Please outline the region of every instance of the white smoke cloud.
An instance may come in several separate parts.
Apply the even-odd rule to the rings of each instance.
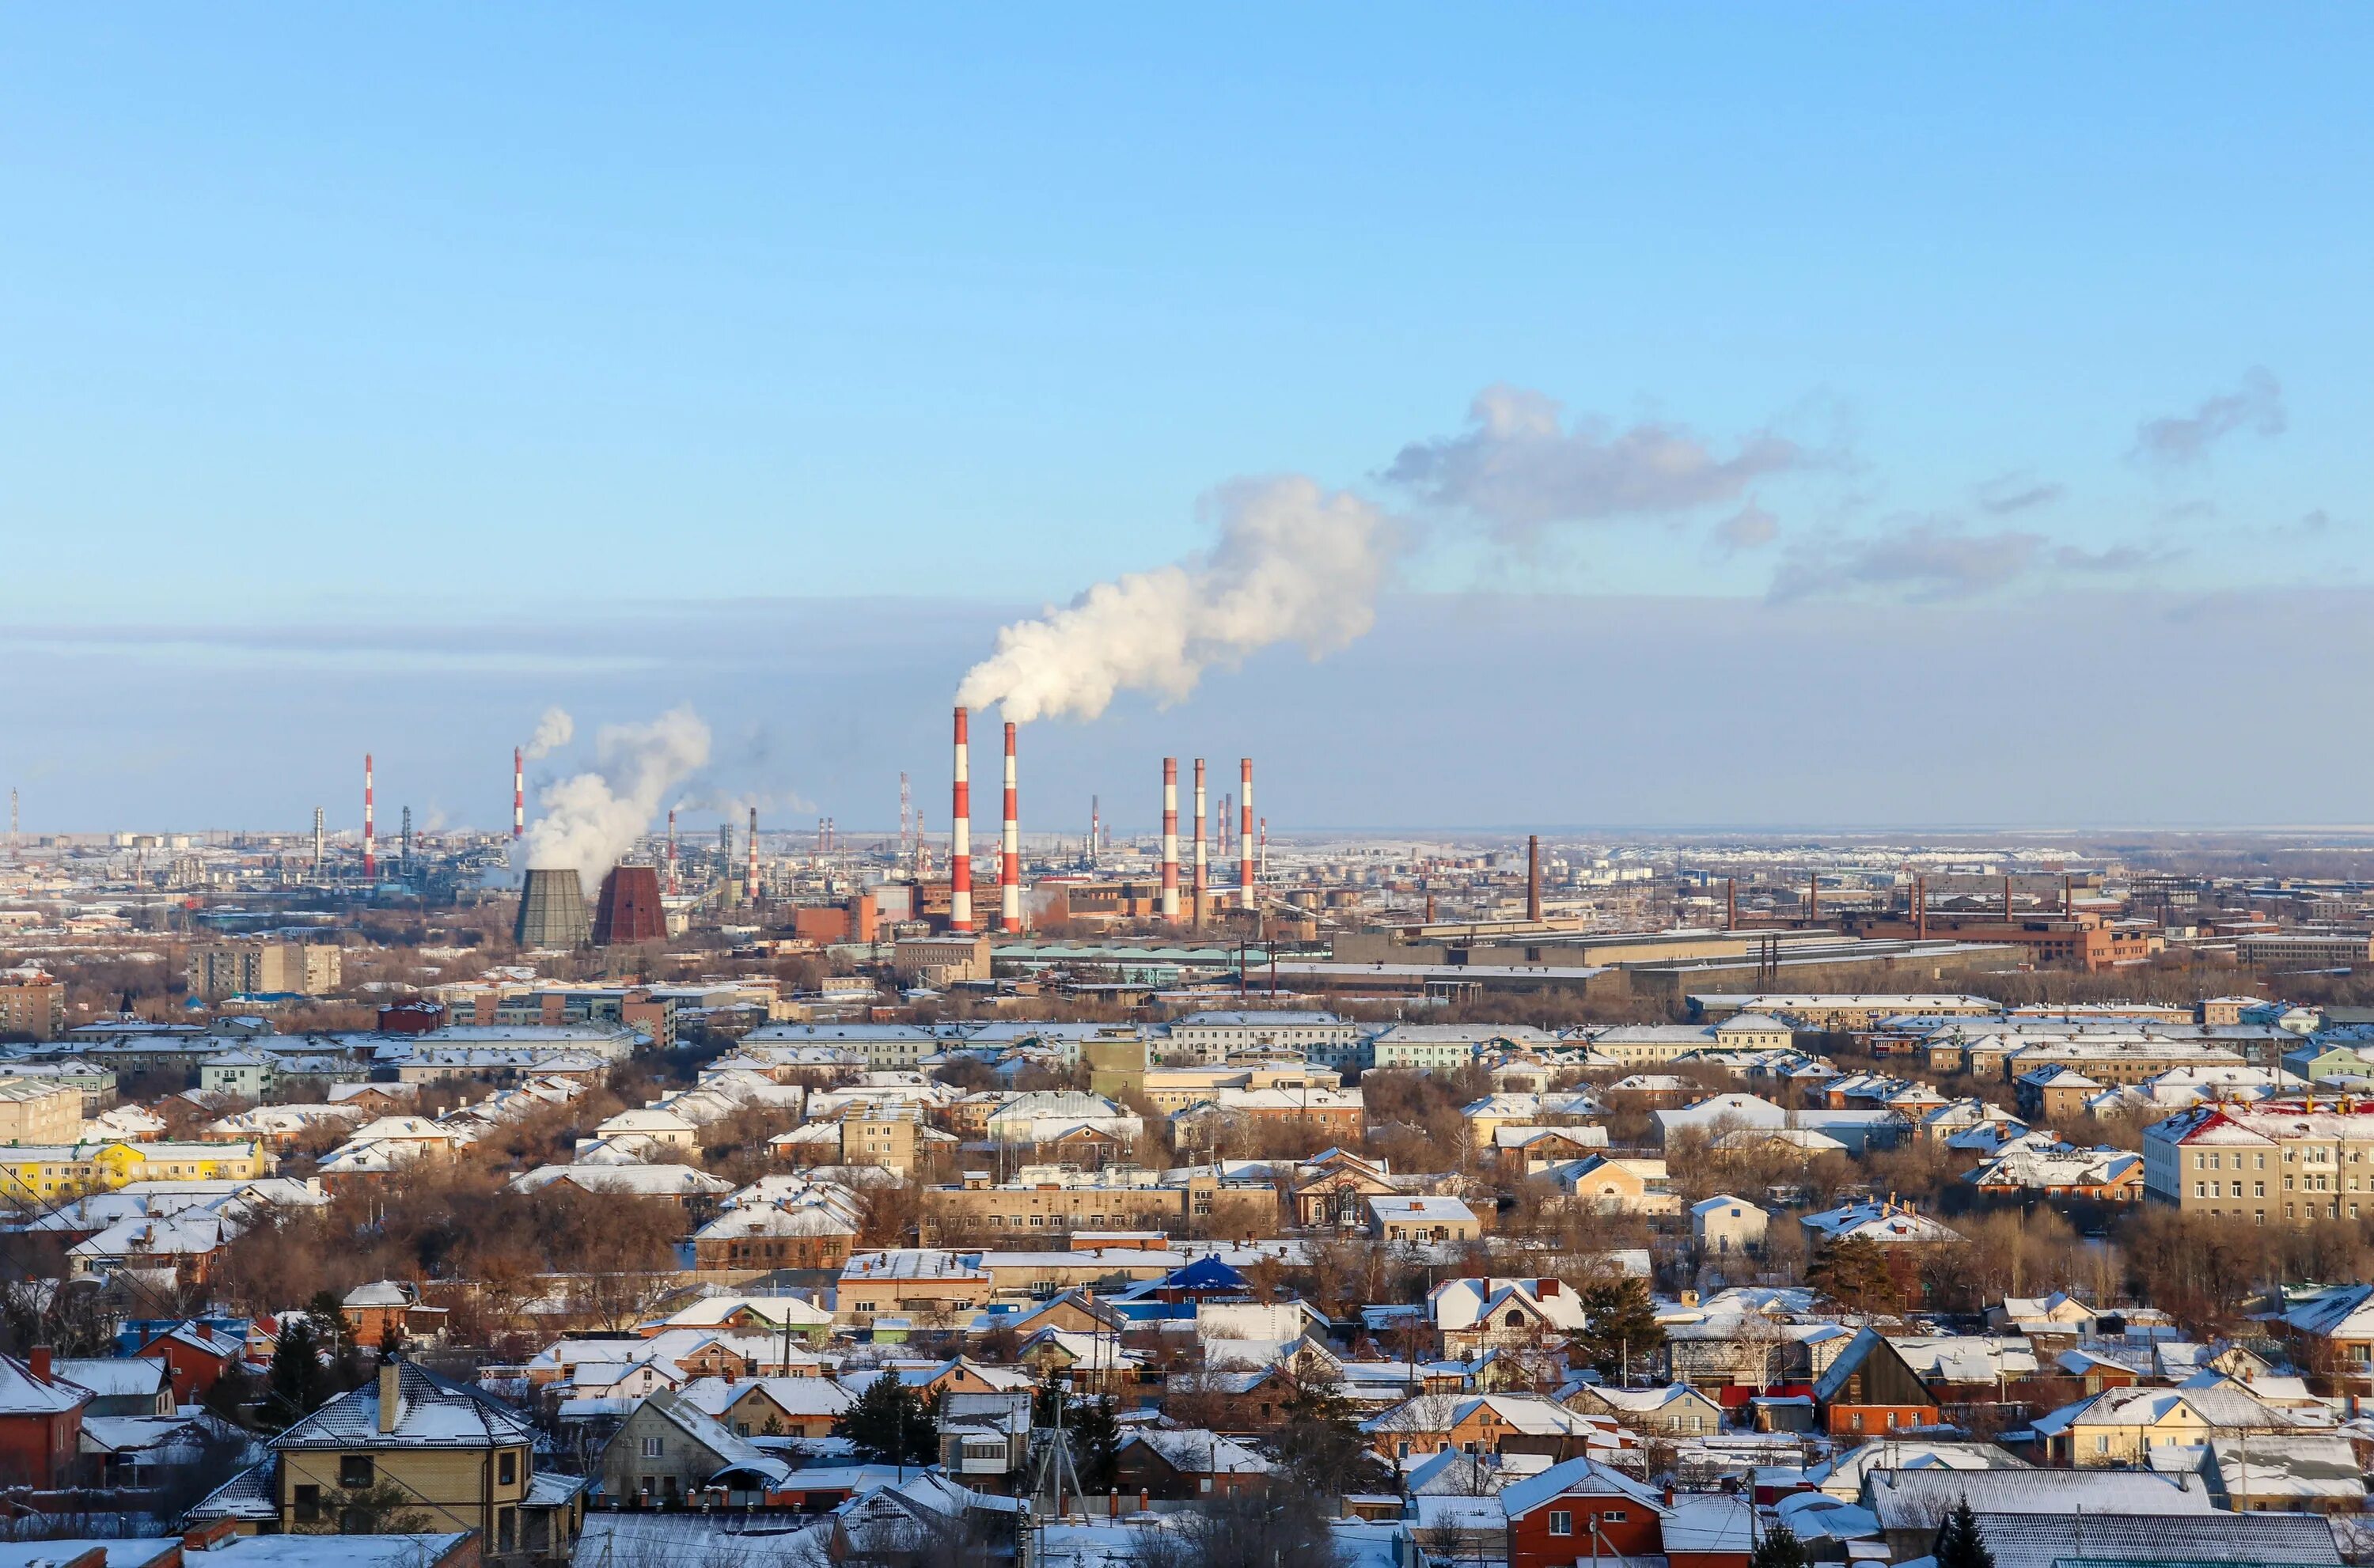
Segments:
[[[525,760],[536,760],[569,743],[574,736],[575,729],[573,719],[567,711],[556,706],[548,708],[542,717],[525,751]]]
[[[956,700],[972,708],[997,705],[1005,720],[1025,723],[1043,717],[1098,718],[1121,689],[1153,692],[1168,704],[1190,696],[1207,669],[1232,666],[1265,646],[1290,639],[1316,659],[1347,646],[1372,628],[1376,603],[1403,544],[1398,530],[1382,511],[1350,493],[1326,491],[1310,478],[1290,476],[1234,482],[1205,497],[1205,512],[1217,524],[1218,541],[1209,553],[1094,586],[1065,607],[1000,629],[994,654],[968,672]]]
[[[710,759],[711,738],[708,725],[688,708],[677,708],[646,723],[603,726],[595,737],[596,770],[576,775],[543,789],[538,798],[543,813],[528,827],[526,864],[533,869],[576,868],[589,893],[607,869],[617,862],[664,808],[663,803]]]

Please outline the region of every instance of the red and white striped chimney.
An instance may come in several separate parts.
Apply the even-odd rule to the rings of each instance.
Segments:
[[[968,709],[958,706],[954,711],[954,746],[951,830],[951,890],[949,928],[952,932],[970,934],[974,930],[971,894],[972,870],[970,843],[969,719]]]
[[[366,753],[363,803],[363,872],[366,882],[376,882],[373,762],[371,754]]]
[[[1240,907],[1250,911],[1256,907],[1256,876],[1253,848],[1252,825],[1253,779],[1252,758],[1240,758],[1240,781],[1238,836],[1240,892]]]
[[[1179,918],[1178,863],[1178,766],[1176,757],[1165,757],[1163,761],[1162,859],[1160,911],[1163,919],[1175,923]]]
[[[514,789],[513,837],[515,844],[523,837],[524,821],[523,752],[520,747],[514,747]]]
[[[1000,930],[1010,934],[1022,929],[1018,878],[1020,854],[1017,803],[1017,727],[1009,720],[1004,726],[1003,807],[1000,878]]]
[[[1193,764],[1193,801],[1194,815],[1193,840],[1193,924],[1200,926],[1204,921],[1208,885],[1206,767],[1205,759],[1197,758]]]
[[[746,847],[746,903],[757,904],[759,896],[759,877],[757,809],[754,804],[748,810],[748,828]]]

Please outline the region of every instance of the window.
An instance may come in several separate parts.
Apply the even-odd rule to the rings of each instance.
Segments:
[[[340,1457],[339,1484],[343,1490],[369,1490],[375,1483],[375,1463],[370,1455],[345,1455]]]
[[[1628,1517],[1628,1510],[1620,1509],[1603,1510],[1598,1518],[1602,1524],[1618,1524],[1626,1522]]]
[[[1549,1515],[1548,1533],[1554,1537],[1564,1537],[1572,1535],[1572,1515],[1569,1511],[1552,1511]]]
[[[517,1536],[517,1512],[514,1508],[505,1507],[498,1511],[498,1552],[508,1553],[515,1550]]]
[[[301,1484],[294,1487],[292,1493],[292,1509],[295,1520],[300,1523],[312,1523],[318,1521],[320,1515],[320,1489],[318,1485]]]
[[[641,1439],[641,1457],[656,1458],[663,1457],[663,1439],[656,1436],[648,1436]]]
[[[2110,1442],[2108,1434],[2098,1434],[2095,1439],[2095,1451],[2098,1454],[2104,1454],[2109,1451]]]
[[[499,1453],[497,1480],[499,1485],[508,1486],[515,1484],[518,1478],[518,1457],[515,1450],[504,1450]]]

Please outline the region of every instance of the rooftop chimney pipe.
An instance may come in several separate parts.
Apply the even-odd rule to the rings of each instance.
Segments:
[[[952,932],[970,934],[974,930],[971,892],[972,871],[970,844],[969,719],[967,708],[958,707],[954,709],[954,749],[951,828],[951,889],[949,928]]]

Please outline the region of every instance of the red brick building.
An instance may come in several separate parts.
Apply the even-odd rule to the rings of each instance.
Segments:
[[[1590,1457],[1576,1457],[1508,1487],[1499,1495],[1507,1523],[1507,1568],[1569,1568],[1580,1559],[1644,1559],[1664,1555],[1663,1525],[1669,1512],[1663,1493]]]
[[[84,1411],[91,1394],[53,1375],[52,1352],[45,1347],[31,1350],[28,1361],[0,1354],[0,1484],[46,1490],[79,1484],[87,1479],[80,1451]]]

